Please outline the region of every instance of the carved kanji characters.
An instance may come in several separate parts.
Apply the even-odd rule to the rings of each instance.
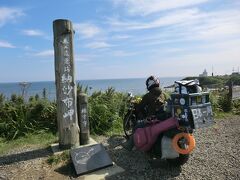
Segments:
[[[64,67],[64,72],[70,73],[69,72],[71,71],[71,67],[72,66],[68,65]]]
[[[62,100],[67,107],[70,108],[73,104],[73,98],[70,98],[68,97]]]
[[[61,82],[64,83],[71,83],[72,81],[73,80],[71,75],[67,74],[63,74],[61,78]]]
[[[72,119],[72,117],[74,113],[74,110],[73,109],[69,109],[65,114],[64,112],[63,118],[71,117],[70,118],[71,121]]]
[[[70,94],[73,89],[73,87],[69,85],[65,85],[64,87],[63,85],[63,90],[62,88],[63,94],[68,95]]]

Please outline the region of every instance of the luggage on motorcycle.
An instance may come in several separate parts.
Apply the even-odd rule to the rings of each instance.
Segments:
[[[146,151],[150,150],[153,145],[156,141],[158,137],[159,134],[170,129],[178,126],[178,120],[172,117],[168,119],[167,120],[158,122],[159,123],[153,122],[155,123],[150,123],[149,126],[147,126],[143,128],[137,128],[134,133],[134,143],[137,149],[141,150],[142,151]]]
[[[197,93],[199,93],[203,90],[202,89],[199,85],[199,81],[197,80],[183,80],[181,81],[175,81],[175,92],[181,94]]]

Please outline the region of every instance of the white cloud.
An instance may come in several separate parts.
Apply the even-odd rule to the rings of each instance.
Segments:
[[[114,39],[120,40],[127,39],[128,39],[132,36],[126,35],[116,35],[111,37]]]
[[[117,16],[117,18],[109,18],[107,21],[114,31],[123,34],[131,33],[133,36],[122,43],[128,47],[134,47],[134,51],[139,48],[140,56],[139,53],[130,58],[133,59],[140,59],[145,56],[144,65],[147,61],[149,65],[144,71],[144,72],[156,74],[160,74],[161,76],[198,75],[207,67],[209,74],[213,65],[217,74],[231,73],[232,67],[240,66],[239,61],[240,57],[240,53],[239,49],[240,45],[240,10],[236,7],[232,7],[208,9],[195,8],[185,9],[176,9],[159,14],[155,14],[151,16],[147,16],[139,18],[122,16]],[[121,56],[122,52],[112,52],[112,56]],[[151,52],[152,48],[157,50],[155,52]],[[175,73],[171,75],[170,71]],[[170,69],[165,67],[171,67]]]
[[[87,48],[94,49],[99,49],[112,47],[113,46],[105,42],[92,42],[94,43],[90,43],[86,45]]]
[[[236,9],[231,9],[221,10],[206,12],[199,9],[193,8],[195,9],[185,9],[174,11],[168,12],[163,15],[146,22],[145,18],[141,18],[140,20],[132,22],[130,21],[121,21],[117,19],[109,19],[108,21],[115,31],[121,31],[125,32],[139,30],[137,31],[156,29],[153,33],[145,33],[140,36],[136,36],[127,41],[130,41],[138,46],[145,46],[150,45],[150,46],[163,44],[167,44],[177,42],[187,42],[203,40],[208,42],[218,40],[224,40],[224,39],[240,37],[240,10]],[[138,42],[145,42],[141,43]]]
[[[205,45],[203,48],[201,45],[200,49],[190,48],[182,53],[178,54],[174,53],[167,55],[168,56],[163,55],[162,51],[156,52],[151,55],[153,56],[148,58],[148,66],[149,70],[152,69],[152,73],[160,72],[162,76],[174,76],[168,73],[170,67],[171,72],[177,72],[177,75],[185,76],[192,75],[197,75],[201,73],[206,67],[210,74],[213,65],[214,66],[214,70],[216,74],[230,74],[233,67],[237,67],[240,66],[240,60],[239,62],[240,56],[239,49],[240,43],[239,39],[237,40],[231,40],[208,45]],[[165,68],[165,67],[169,67],[169,68]]]
[[[27,45],[22,48],[26,51],[32,51],[34,49],[30,46]]]
[[[31,36],[42,36],[45,34],[41,31],[36,29],[27,29],[22,31],[24,35]]]
[[[0,48],[15,48],[15,46],[10,43],[9,42],[0,40]]]
[[[156,19],[146,22],[139,22],[125,21],[121,21],[117,19],[113,19],[113,18],[108,20],[109,24],[116,27],[116,29],[120,30],[137,30],[146,29],[157,28],[171,25],[175,25],[191,21],[195,21],[201,18],[202,14],[200,14],[198,9],[194,8],[195,9],[188,9],[180,10],[165,14],[166,15],[161,16]]]
[[[180,8],[183,8],[196,5],[206,2],[210,0],[167,0],[169,1],[163,0],[114,0],[113,3],[114,3],[116,7],[121,6],[125,7],[129,14],[138,15],[147,15],[158,12],[168,10]]]
[[[74,26],[74,29],[77,34],[79,34],[80,37],[85,38],[90,38],[100,33],[101,32],[100,28],[92,24],[88,23],[76,23],[72,26]]]
[[[50,57],[54,56],[54,50],[45,50],[34,54],[35,56],[44,57]]]
[[[229,10],[219,11],[213,12],[206,14],[205,18],[201,19],[201,21],[197,24],[193,26],[192,27],[192,31],[196,32],[193,34],[193,38],[205,39],[207,40],[215,38],[216,39],[229,37],[234,36],[240,36],[240,10],[236,10],[232,9],[234,10]]]
[[[7,23],[9,21],[14,21],[19,17],[25,14],[23,12],[21,9],[14,8],[0,7],[0,27]]]
[[[120,50],[117,51],[114,51],[110,52],[113,56],[120,57],[132,56],[138,54],[133,52],[128,52]]]
[[[96,56],[94,55],[90,54],[92,55],[84,54],[76,54],[75,59],[75,61],[80,62],[87,62],[94,58]]]

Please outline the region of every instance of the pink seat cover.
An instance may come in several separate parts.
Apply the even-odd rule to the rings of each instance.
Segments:
[[[134,134],[134,143],[137,149],[141,150],[142,151],[146,151],[150,150],[153,145],[156,141],[160,133],[161,133],[170,129],[178,126],[178,120],[172,117],[168,119],[157,123],[155,122],[146,127],[136,129],[135,133]]]

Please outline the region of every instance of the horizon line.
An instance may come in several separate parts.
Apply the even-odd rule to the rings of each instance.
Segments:
[[[101,80],[99,81],[104,80],[120,80],[135,79],[145,79],[148,77],[131,77],[129,78],[111,78],[95,79],[78,79],[75,81],[92,81]],[[24,82],[31,83],[48,82],[55,82],[55,80],[41,80],[37,81],[14,81],[4,82],[0,82],[0,84],[9,83],[20,83]],[[162,78],[177,78],[192,77],[197,77],[195,76],[166,76],[160,77],[156,76],[161,79]]]

